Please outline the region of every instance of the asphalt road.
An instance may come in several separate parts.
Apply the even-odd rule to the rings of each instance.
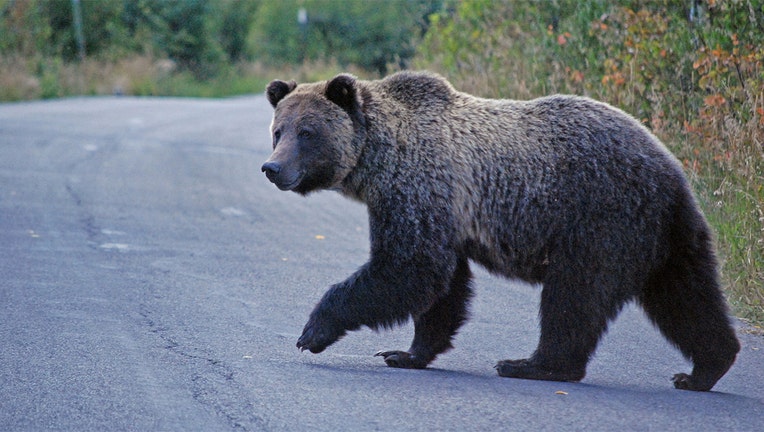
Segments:
[[[215,101],[180,99],[92,98],[0,105],[0,430],[160,430],[164,431],[287,430],[677,430],[761,431],[764,427],[764,337],[752,335],[740,324],[743,347],[737,362],[710,394],[673,390],[671,375],[691,368],[634,307],[627,309],[612,326],[580,384],[500,379],[492,368],[498,359],[527,357],[536,346],[538,288],[509,282],[479,271],[471,320],[456,338],[455,349],[437,359],[429,370],[388,369],[375,351],[407,348],[413,333],[410,325],[394,331],[376,333],[366,329],[351,334],[321,354],[301,353],[294,345],[311,309],[329,284],[343,279],[367,259],[368,233],[365,208],[329,192],[303,197],[278,191],[258,170],[270,152],[270,105],[260,96]]]

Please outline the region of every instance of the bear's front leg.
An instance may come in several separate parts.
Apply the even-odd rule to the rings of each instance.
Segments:
[[[302,350],[308,350],[314,353],[319,353],[338,340],[349,331],[356,330],[363,325],[373,328],[386,327],[405,321],[411,312],[408,296],[402,294],[410,290],[404,290],[401,295],[391,294],[397,285],[392,283],[387,271],[378,267],[374,269],[372,263],[367,263],[346,280],[331,287],[316,306],[310,316],[296,345]],[[393,301],[401,299],[404,303]]]
[[[438,267],[428,263],[410,263],[405,266],[394,260],[372,260],[363,266],[346,280],[331,287],[314,309],[297,342],[297,347],[317,354],[349,332],[364,325],[373,329],[388,328],[405,322],[411,316],[415,317],[415,339],[408,353],[398,352],[397,356],[397,367],[424,367],[437,355],[450,347],[450,339],[466,317],[466,301],[470,294],[469,283],[469,270],[466,259],[461,261],[456,272],[456,258],[440,260]],[[394,358],[390,354],[388,364],[392,365]],[[449,278],[443,275],[451,275],[451,285],[449,290]]]
[[[438,219],[437,214],[445,214],[445,210],[426,209],[420,217],[392,218],[388,215],[399,215],[398,206],[400,198],[388,198],[394,202],[388,205],[370,206],[371,256],[369,261],[344,281],[331,287],[316,306],[297,343],[298,348],[316,353],[320,352],[350,331],[366,326],[372,329],[387,328],[402,324],[413,317],[415,321],[415,340],[407,354],[397,353],[399,367],[423,367],[437,355],[450,347],[450,339],[466,317],[465,304],[469,294],[469,270],[466,256],[460,259],[450,238],[453,231],[443,223],[435,224],[431,220],[449,220],[445,216]]]
[[[472,290],[470,285],[471,275],[467,258],[460,258],[452,275],[447,292],[436,301],[431,308],[414,319],[415,331],[414,339],[408,351],[386,351],[377,353],[376,356],[381,356],[389,367],[412,369],[423,369],[439,355],[452,347],[451,341],[453,337],[467,318],[468,313],[467,309],[469,300],[472,295]]]

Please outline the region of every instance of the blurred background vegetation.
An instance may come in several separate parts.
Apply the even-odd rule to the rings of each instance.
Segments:
[[[220,97],[261,91],[273,77],[311,81],[328,78],[340,71],[347,71],[372,80],[399,69],[430,69],[445,75],[457,89],[486,97],[529,98],[557,92],[585,95],[619,106],[645,123],[680,158],[718,237],[725,289],[737,315],[762,325],[764,315],[764,0],[182,0],[0,0],[0,100],[9,101],[77,95],[116,94]]]
[[[416,53],[416,45],[428,27],[428,16],[441,10],[444,2],[430,0],[0,0],[0,100],[60,97],[65,95],[119,93],[137,95],[222,96],[261,91],[274,74],[295,74],[306,81],[325,78],[338,71],[350,69],[365,77],[380,76],[391,70],[406,67]],[[79,50],[75,13],[80,12],[84,54]]]

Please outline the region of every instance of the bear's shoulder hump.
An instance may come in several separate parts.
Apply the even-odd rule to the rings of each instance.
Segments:
[[[444,78],[436,74],[428,72],[418,72],[404,71],[392,75],[381,81],[383,89],[396,99],[408,104],[417,105],[423,104],[444,103],[451,101],[455,93],[455,91],[449,82]]]

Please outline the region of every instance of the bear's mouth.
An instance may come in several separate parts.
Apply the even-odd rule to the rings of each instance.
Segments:
[[[270,173],[266,173],[266,175],[271,182],[279,189],[283,191],[290,191],[298,187],[301,182],[303,177],[302,173],[295,173],[295,175],[289,176],[270,175]]]
[[[285,191],[290,191],[294,189],[299,185],[300,181],[300,179],[298,179],[288,184],[281,184],[283,183],[274,182],[274,183],[280,190]]]

